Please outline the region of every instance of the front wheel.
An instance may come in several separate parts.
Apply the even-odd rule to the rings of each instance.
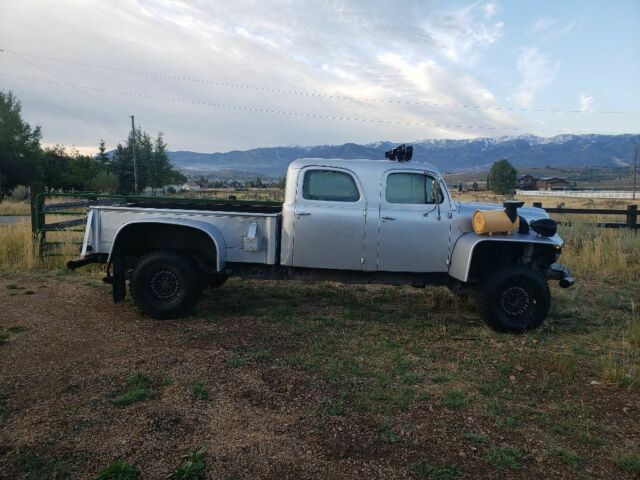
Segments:
[[[130,285],[131,294],[134,301],[141,311],[157,319],[167,319],[180,317],[188,314],[196,304],[202,291],[203,283],[198,271],[191,261],[184,256],[172,251],[154,251],[141,258],[132,271]]]
[[[497,331],[521,333],[532,330],[540,326],[547,316],[550,306],[550,293],[547,283],[539,273],[523,265],[512,265],[488,275],[478,288],[478,306],[489,326]]]

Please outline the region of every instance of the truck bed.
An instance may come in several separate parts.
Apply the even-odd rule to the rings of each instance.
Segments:
[[[171,209],[188,210],[214,211],[229,212],[252,213],[266,214],[281,213],[283,204],[274,202],[246,201],[217,199],[213,200],[207,199],[200,200],[194,199],[141,199],[127,202],[125,206],[136,208]]]

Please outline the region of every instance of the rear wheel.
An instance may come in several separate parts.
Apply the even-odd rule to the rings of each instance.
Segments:
[[[135,266],[131,275],[130,288],[132,298],[141,311],[157,319],[177,318],[188,314],[196,304],[202,291],[203,283],[201,276],[194,265],[187,257],[171,251],[154,251],[141,258]]]
[[[547,283],[539,273],[523,265],[511,265],[488,275],[478,288],[478,306],[489,326],[494,329],[499,331],[520,333],[532,330],[540,326],[547,316],[550,306],[550,293]]]

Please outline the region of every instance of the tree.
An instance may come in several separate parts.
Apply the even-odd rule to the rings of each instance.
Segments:
[[[477,191],[479,190],[479,186],[477,182],[474,181],[472,185],[472,189],[473,191]]]
[[[96,176],[89,184],[89,190],[98,192],[102,193],[113,194],[118,191],[118,178],[112,173],[105,171],[100,171]]]
[[[21,105],[12,92],[6,93],[0,91],[0,192],[11,189],[18,184],[28,184],[40,177],[38,166],[41,152],[40,147],[41,131],[40,127],[33,128],[21,118]]]
[[[105,169],[108,169],[108,164],[110,163],[110,159],[108,155],[106,153],[106,147],[104,139],[101,139],[99,143],[99,151],[95,158]]]
[[[155,189],[163,187],[169,184],[183,183],[187,180],[182,174],[174,169],[170,162],[166,152],[166,143],[161,132],[153,143],[149,134],[138,128],[135,133],[136,143],[136,160],[139,192],[148,187]],[[118,190],[122,193],[130,193],[134,191],[134,180],[133,157],[131,138],[129,138],[125,145],[118,144],[115,151],[112,162],[112,170],[118,180]]]
[[[492,164],[487,181],[492,191],[498,194],[510,194],[514,191],[517,179],[517,171],[506,159],[502,159]]]

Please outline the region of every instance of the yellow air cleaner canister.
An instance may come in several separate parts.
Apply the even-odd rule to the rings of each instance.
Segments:
[[[519,217],[516,216],[515,222],[512,222],[505,211],[495,209],[497,210],[476,210],[473,215],[472,220],[472,224],[474,232],[479,235],[498,233],[506,233],[510,234],[514,231],[518,230],[519,226]]]

